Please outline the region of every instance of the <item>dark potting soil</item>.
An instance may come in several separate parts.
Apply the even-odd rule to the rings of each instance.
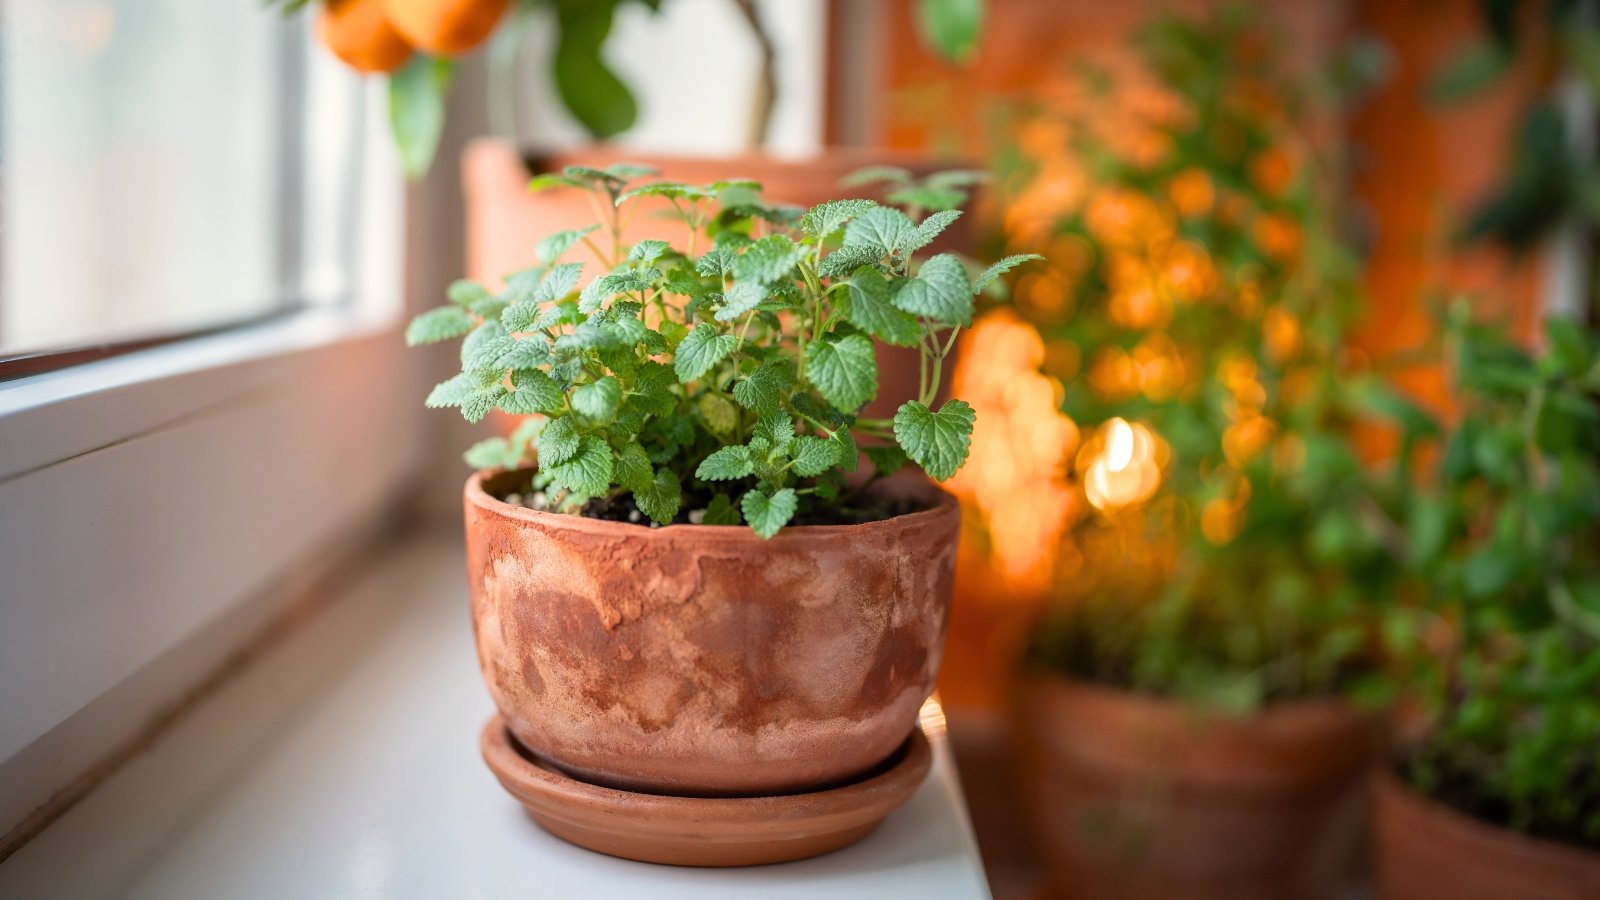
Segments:
[[[1403,783],[1432,800],[1474,818],[1498,827],[1509,828],[1534,837],[1575,846],[1590,851],[1600,850],[1600,834],[1584,834],[1580,823],[1600,817],[1600,794],[1596,773],[1576,773],[1573,777],[1569,797],[1579,805],[1573,816],[1562,821],[1543,820],[1537,817],[1525,823],[1514,823],[1514,808],[1508,798],[1495,792],[1469,771],[1440,761],[1425,762],[1414,757],[1400,762],[1396,769]],[[1426,769],[1429,779],[1418,778],[1422,769]],[[1425,781],[1430,783],[1426,790],[1421,786]]]
[[[851,525],[884,520],[929,509],[930,505],[912,498],[896,497],[857,496],[843,505],[801,509],[787,526]],[[638,509],[630,493],[613,498],[593,498],[582,508],[580,515],[589,518],[651,526],[651,520]],[[671,524],[699,524],[707,502],[706,498],[688,496]],[[538,510],[546,510],[545,495],[540,492],[509,492],[497,498],[506,502]]]

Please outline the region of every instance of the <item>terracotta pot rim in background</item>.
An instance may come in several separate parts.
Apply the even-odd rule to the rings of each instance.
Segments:
[[[1397,814],[1408,820],[1408,833],[1415,834],[1415,825],[1422,824],[1431,830],[1430,843],[1445,841],[1460,847],[1464,864],[1467,860],[1493,866],[1492,858],[1505,859],[1520,868],[1532,867],[1544,871],[1566,868],[1584,871],[1594,887],[1600,890],[1600,850],[1520,832],[1507,825],[1475,816],[1429,796],[1401,778],[1392,759],[1385,759],[1383,764],[1374,767],[1371,782],[1378,818],[1384,821]]]
[[[932,482],[921,480],[901,482],[889,490],[926,499],[933,504],[928,508],[884,519],[852,524],[787,526],[775,538],[763,539],[746,525],[709,525],[677,524],[658,526],[529,509],[500,500],[485,488],[485,482],[498,478],[518,476],[534,470],[526,468],[517,470],[481,470],[473,473],[465,483],[466,502],[495,515],[538,524],[542,527],[598,534],[614,534],[638,540],[674,539],[692,532],[694,539],[724,544],[745,544],[753,548],[771,545],[775,541],[790,542],[836,538],[851,535],[863,535],[886,529],[899,530],[932,522],[959,513],[959,503],[954,497]]]

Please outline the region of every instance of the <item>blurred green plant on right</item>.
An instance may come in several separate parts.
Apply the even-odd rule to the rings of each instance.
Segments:
[[[1011,246],[1049,253],[1052,270],[1018,284],[1017,306],[1037,323],[1047,343],[1047,371],[1063,383],[1063,409],[1085,433],[1069,473],[1082,501],[1058,582],[1068,595],[1044,617],[1030,650],[1034,665],[1082,678],[1243,712],[1269,701],[1347,690],[1374,667],[1377,619],[1372,600],[1393,593],[1396,576],[1383,511],[1391,485],[1366,468],[1350,435],[1358,422],[1378,415],[1399,423],[1403,461],[1435,425],[1345,351],[1346,332],[1361,309],[1358,261],[1337,227],[1343,207],[1336,167],[1302,133],[1312,110],[1274,52],[1271,33],[1246,11],[1231,8],[1202,19],[1161,16],[1137,33],[1134,47],[1154,85],[1128,84],[1087,72],[1069,109],[1038,109],[1027,116],[1007,175],[1006,235]]]
[[[1445,353],[1455,377],[1460,419],[1445,441],[1434,475],[1408,500],[1406,567],[1425,587],[1420,640],[1407,640],[1422,705],[1421,738],[1401,765],[1408,780],[1430,795],[1489,820],[1546,837],[1600,845],[1600,337],[1568,318],[1550,318],[1544,350],[1534,357],[1513,343],[1500,326],[1473,321],[1463,303],[1451,311],[1445,334]]]

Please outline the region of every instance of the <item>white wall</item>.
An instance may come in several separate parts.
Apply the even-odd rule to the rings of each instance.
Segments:
[[[639,120],[616,144],[643,152],[691,155],[732,155],[743,151],[759,60],[758,46],[731,0],[666,0],[657,16],[638,4],[626,4],[620,11],[604,55],[640,102]],[[777,48],[779,95],[766,150],[778,156],[805,156],[821,147],[824,91],[825,3],[821,0],[759,0],[760,13]],[[586,135],[560,104],[547,74],[553,43],[550,30],[537,24],[530,28],[517,64],[515,83],[517,131],[521,144],[545,151],[587,143]]]

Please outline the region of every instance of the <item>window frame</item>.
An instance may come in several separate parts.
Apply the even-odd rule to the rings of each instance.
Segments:
[[[284,585],[377,528],[425,464],[427,448],[420,397],[432,381],[428,355],[405,353],[401,325],[405,312],[406,189],[387,133],[385,87],[376,80],[365,86],[359,155],[355,293],[346,303],[280,310],[255,320],[184,335],[51,355],[47,369],[0,381],[0,590],[0,780],[16,788],[0,800],[0,835],[22,826],[75,778],[93,768],[237,650],[237,643],[209,640],[219,633],[241,638],[284,602]],[[236,504],[217,493],[231,466],[249,472]]]

